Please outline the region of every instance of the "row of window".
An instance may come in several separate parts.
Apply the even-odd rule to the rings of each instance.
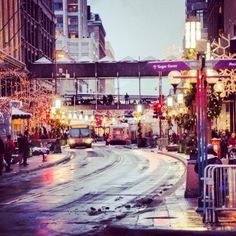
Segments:
[[[78,16],[68,16],[68,21],[67,19],[68,25],[68,37],[71,38],[78,38],[79,36],[79,28],[78,23],[79,25]],[[56,29],[57,33],[55,34],[59,35],[62,35],[63,33],[63,17],[62,15],[58,15],[56,16],[57,22]]]
[[[79,8],[78,4],[78,0],[68,0],[67,3],[67,11],[70,12],[78,12]],[[58,0],[54,2],[54,10],[57,11],[63,11],[63,2],[62,0]]]
[[[78,25],[78,16],[68,16],[68,20],[67,21],[68,25]],[[63,15],[57,15],[56,18],[56,23],[59,24],[63,24]]]

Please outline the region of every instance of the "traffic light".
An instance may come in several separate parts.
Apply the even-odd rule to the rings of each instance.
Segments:
[[[100,116],[97,116],[95,117],[96,121],[96,126],[101,126],[102,124],[102,120]]]
[[[153,118],[158,118],[158,113],[155,109],[153,112]]]
[[[162,114],[162,110],[163,104],[160,102],[158,102],[154,104],[153,107],[153,111],[154,113],[153,118],[157,118],[161,116]]]

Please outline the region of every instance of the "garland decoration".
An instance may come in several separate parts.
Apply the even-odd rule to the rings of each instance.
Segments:
[[[210,92],[207,97],[207,116],[208,120],[213,120],[213,119],[218,117],[220,114],[222,107],[222,99],[215,95],[214,93]],[[196,87],[194,86],[189,90],[184,99],[185,101],[185,105],[190,111],[191,106],[192,106],[195,99],[196,93]]]
[[[186,113],[184,114],[180,114],[175,117],[175,120],[178,126],[187,130],[190,130],[194,125],[196,121],[196,117],[195,115],[191,116],[189,115],[191,114]]]
[[[220,115],[222,107],[222,99],[217,97],[215,94],[210,93],[208,97],[207,112],[207,116],[208,120],[214,120],[212,119],[216,118]]]

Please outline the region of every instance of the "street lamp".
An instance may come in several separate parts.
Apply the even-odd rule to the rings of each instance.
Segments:
[[[181,79],[176,77],[180,77],[181,75],[182,74],[178,71],[172,71],[168,74],[168,78],[170,82],[174,89],[174,93],[175,95],[177,86],[181,81]]]
[[[140,104],[138,104],[136,108],[136,110],[138,113],[142,113],[143,109],[143,106]]]
[[[169,107],[173,107],[174,100],[172,96],[170,95],[168,95],[167,98],[167,106]]]
[[[177,103],[181,105],[182,104],[184,103],[184,95],[182,93],[178,93],[177,96]]]
[[[60,109],[61,107],[61,100],[60,99],[56,99],[55,102],[55,107],[56,109]]]
[[[200,40],[201,38],[201,24],[199,19],[197,18],[190,18],[186,20],[185,27],[185,48],[188,49],[194,49],[196,48],[197,40]]]

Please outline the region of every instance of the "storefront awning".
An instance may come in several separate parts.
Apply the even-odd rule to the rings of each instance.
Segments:
[[[12,108],[12,119],[29,119],[31,117],[31,113],[28,113],[21,110],[17,108],[13,107]]]

